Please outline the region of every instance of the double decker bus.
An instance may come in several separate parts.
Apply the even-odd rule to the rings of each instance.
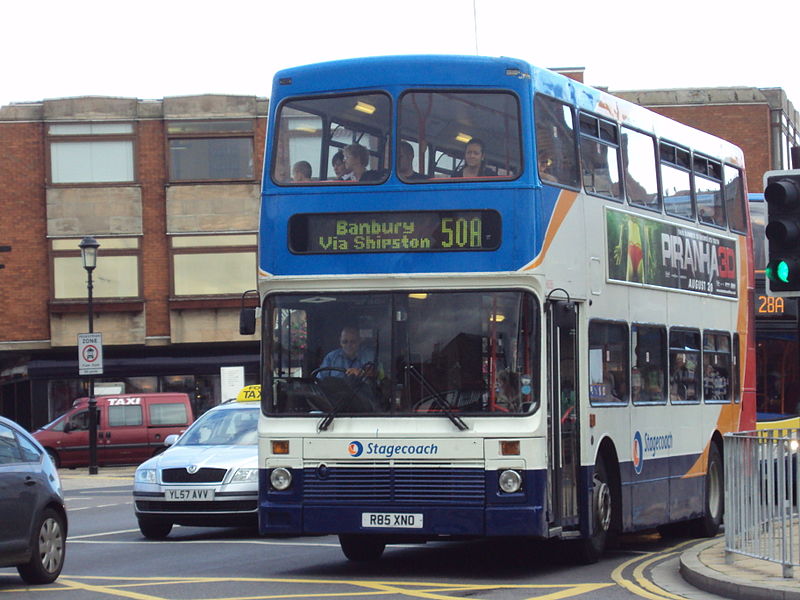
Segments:
[[[377,560],[387,544],[485,537],[565,540],[585,562],[595,561],[613,538],[623,532],[688,525],[700,536],[717,532],[723,514],[722,434],[754,426],[753,270],[742,153],[737,147],[551,71],[510,58],[405,56],[338,61],[283,70],[274,77],[263,182],[259,255],[263,372],[262,416],[259,423],[260,531],[264,534],[336,534],[349,560]]]

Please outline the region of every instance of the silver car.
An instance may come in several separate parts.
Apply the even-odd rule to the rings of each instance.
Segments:
[[[0,567],[15,566],[24,581],[31,584],[47,584],[56,580],[64,565],[67,533],[67,520],[61,483],[56,469],[51,459],[39,443],[21,427],[8,419],[0,417]]]
[[[213,408],[203,415],[179,437],[170,435],[165,442],[169,446],[164,452],[144,462],[136,469],[133,492],[135,511],[141,533],[148,539],[162,539],[168,536],[174,524],[194,526],[255,526],[257,521],[258,483],[257,430],[260,403],[231,401]]]

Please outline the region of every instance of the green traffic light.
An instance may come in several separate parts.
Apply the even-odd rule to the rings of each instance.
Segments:
[[[789,275],[790,271],[788,263],[785,261],[779,261],[777,265],[776,272],[778,279],[784,283],[789,283]]]
[[[766,275],[769,280],[776,282],[787,284],[790,282],[791,268],[788,261],[784,260],[773,260],[775,261],[770,261],[766,268]]]

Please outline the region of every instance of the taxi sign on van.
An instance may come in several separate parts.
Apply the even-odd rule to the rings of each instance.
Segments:
[[[257,384],[246,386],[241,389],[236,398],[237,402],[261,401],[261,386]]]

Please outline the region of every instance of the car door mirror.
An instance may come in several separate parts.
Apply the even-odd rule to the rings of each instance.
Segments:
[[[177,434],[171,434],[166,437],[164,441],[164,445],[165,447],[169,447],[175,444],[179,437],[179,435]]]

